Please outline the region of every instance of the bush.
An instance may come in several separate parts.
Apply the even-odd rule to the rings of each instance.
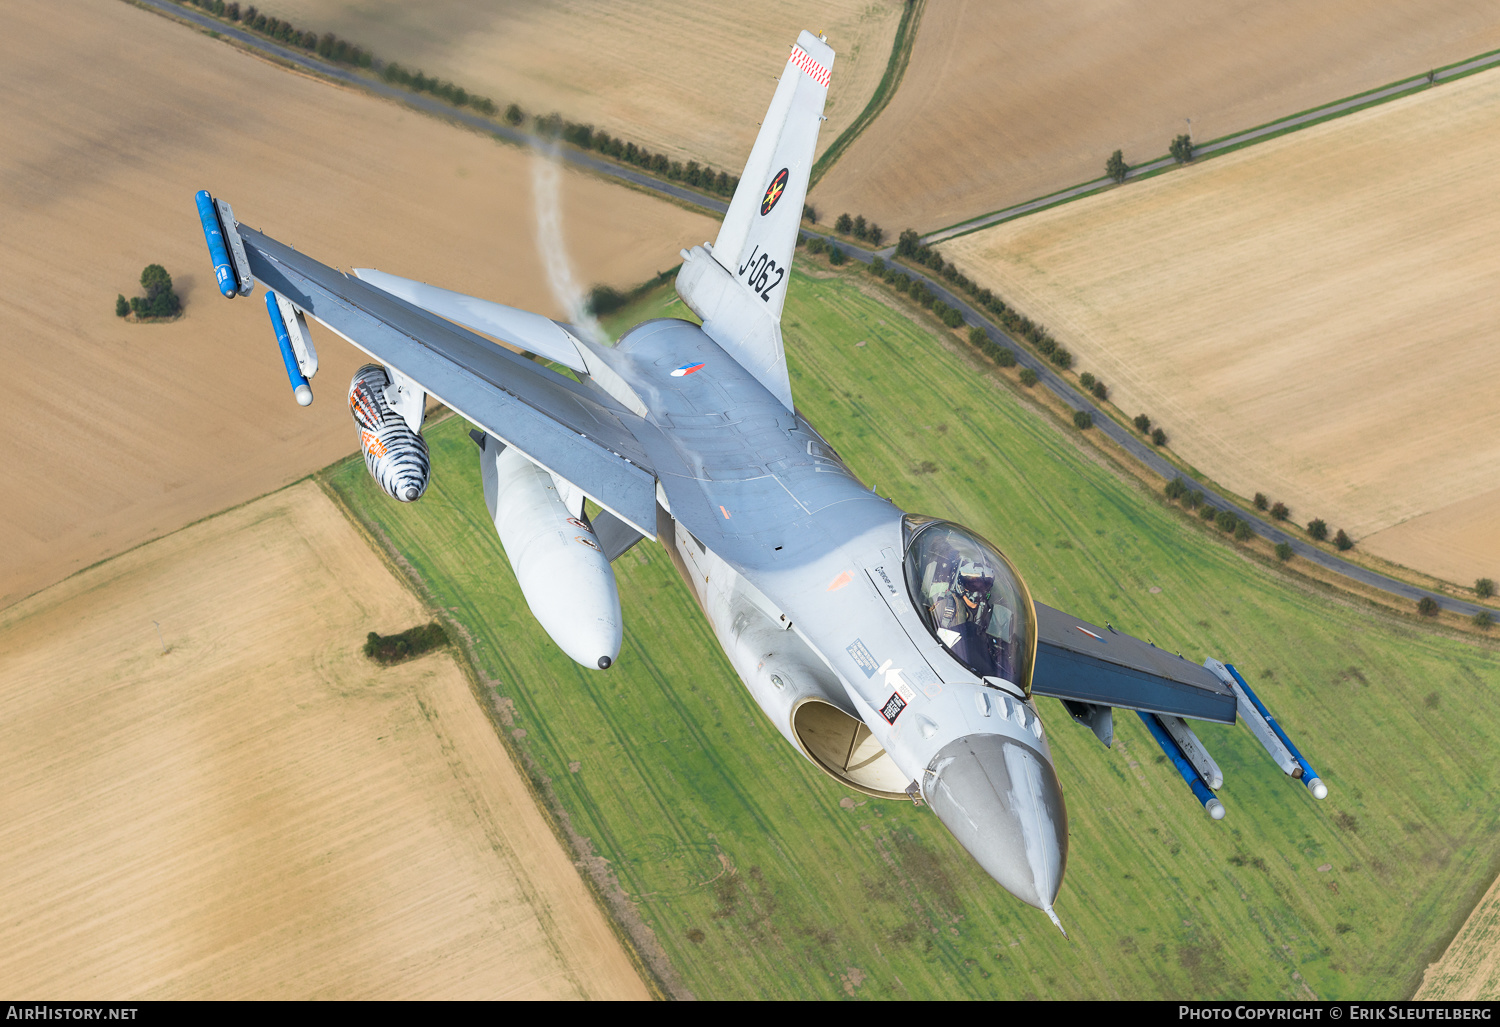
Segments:
[[[970,344],[979,347],[983,347],[989,340],[986,332],[980,325],[974,325],[969,327],[968,337]]]
[[[1218,513],[1215,518],[1217,526],[1227,533],[1232,532],[1239,526],[1240,521],[1236,514],[1227,510],[1223,510]]]
[[[1023,368],[1019,375],[1021,384],[1029,388],[1035,385],[1038,380],[1038,376],[1035,371],[1029,368]]]
[[[1015,365],[1016,359],[1013,351],[1006,347],[1002,346],[996,346],[995,351],[992,355],[997,365],[1003,368],[1008,368]]]
[[[1474,588],[1477,595],[1481,598],[1491,598],[1495,593],[1495,584],[1493,580],[1488,578],[1481,578],[1476,580]]]
[[[1166,445],[1167,441],[1167,436],[1163,429],[1156,427],[1151,434],[1151,440],[1153,444],[1158,447]]]
[[[1243,542],[1248,541],[1253,537],[1254,532],[1249,522],[1245,520],[1239,520],[1234,529],[1234,538],[1238,541]]]
[[[807,251],[812,254],[822,254],[827,248],[827,243],[820,237],[814,236],[808,240],[807,247]]]
[[[1090,372],[1084,372],[1080,374],[1080,385],[1085,391],[1092,390],[1096,380],[1094,375]]]
[[[1108,390],[1105,384],[1101,381],[1096,381],[1091,390],[1094,397],[1102,402],[1108,399]]]
[[[1190,509],[1197,509],[1203,504],[1203,492],[1194,490],[1185,492],[1183,499],[1183,503]]]
[[[1328,536],[1328,531],[1326,523],[1321,519],[1314,519],[1308,523],[1306,530],[1309,536],[1317,541],[1325,541]]]
[[[628,302],[628,297],[612,287],[605,285],[596,285],[589,293],[586,303],[587,308],[593,315],[600,316],[608,314],[623,307]]]
[[[804,219],[813,224],[817,224],[817,213],[814,207],[808,204],[804,204],[804,210],[803,215]]]
[[[405,661],[447,644],[448,638],[442,625],[435,621],[392,636],[382,636],[373,631],[368,634],[363,650],[365,655],[379,663],[389,665]]]
[[[1281,542],[1276,545],[1275,552],[1277,559],[1283,562],[1289,561],[1294,556],[1292,546],[1287,542]]]
[[[127,316],[130,312],[131,308],[129,303],[123,295],[124,294],[118,294],[115,309],[116,316],[121,317]]]
[[[1200,518],[1206,521],[1212,521],[1216,519],[1219,513],[1214,507],[1205,502],[1199,511]]]
[[[1334,540],[1334,544],[1339,551],[1346,551],[1354,547],[1354,541],[1349,537],[1343,529],[1339,529],[1336,534]]]
[[[1144,414],[1139,414],[1134,419],[1133,423],[1137,430],[1143,434],[1149,434],[1151,425],[1149,417]]]
[[[1471,624],[1475,627],[1481,630],[1488,630],[1494,622],[1494,618],[1492,614],[1487,611],[1480,611],[1471,617]]]
[[[1263,493],[1257,492],[1254,497],[1253,503],[1256,509],[1263,511],[1268,510],[1268,499]]]
[[[168,318],[177,314],[181,307],[180,300],[173,290],[171,277],[160,264],[151,264],[143,270],[140,281],[146,292],[146,297],[133,297],[127,305],[140,318]],[[116,311],[119,316],[124,316],[120,311],[120,296],[117,300]]]
[[[1284,521],[1288,519],[1290,511],[1284,503],[1278,501],[1271,506],[1270,510],[1270,514],[1273,519],[1279,521]]]
[[[1189,135],[1183,134],[1174,138],[1169,148],[1170,155],[1179,163],[1190,162],[1193,158],[1193,146]]]
[[[846,255],[835,245],[830,244],[828,248],[828,256],[830,264],[838,267],[846,262]]]
[[[959,328],[964,322],[964,318],[962,312],[957,308],[953,307],[949,307],[940,315],[944,324],[950,328]]]
[[[515,103],[511,103],[507,107],[504,114],[504,120],[512,126],[519,126],[525,121],[525,115],[523,110]]]
[[[1073,422],[1076,428],[1083,430],[1087,430],[1093,426],[1093,418],[1092,413],[1086,410],[1079,410],[1074,412],[1073,417]]]
[[[1165,495],[1172,500],[1177,500],[1186,492],[1187,488],[1183,480],[1179,477],[1167,483],[1164,489]]]
[[[1428,617],[1436,617],[1440,611],[1439,605],[1435,599],[1429,596],[1424,596],[1416,603],[1418,612],[1421,616]]]
[[[1129,168],[1123,158],[1122,150],[1116,150],[1108,159],[1105,166],[1106,175],[1118,183],[1123,183],[1127,176]]]
[[[842,234],[850,234],[853,228],[853,221],[851,217],[848,213],[843,213],[836,219],[835,226],[835,230]]]

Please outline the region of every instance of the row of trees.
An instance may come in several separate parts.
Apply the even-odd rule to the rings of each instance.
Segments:
[[[1206,521],[1213,521],[1220,530],[1233,536],[1238,541],[1248,541],[1254,534],[1249,522],[1229,510],[1220,510],[1205,502],[1203,491],[1192,489],[1186,480],[1178,477],[1167,483],[1164,490],[1167,497],[1179,503],[1185,508],[1198,511],[1200,517]]]
[[[222,0],[181,0],[229,20],[240,23],[246,28],[285,44],[316,53],[328,60],[357,67],[368,68],[373,65],[373,56],[368,52],[331,33],[318,34],[312,31],[299,30],[289,22],[263,14],[253,4],[242,11],[239,2],[226,3]]]
[[[885,236],[880,226],[860,215],[851,218],[847,212],[837,217],[834,228],[836,232],[879,247]],[[803,213],[812,215],[811,220],[816,221],[815,212],[809,205]]]
[[[465,89],[450,82],[427,76],[421,71],[412,72],[395,62],[390,62],[381,69],[381,78],[389,84],[398,85],[415,92],[426,92],[458,108],[469,107],[487,116],[494,116],[499,108],[490,98],[471,93]]]
[[[1159,426],[1153,427],[1151,420],[1147,414],[1137,414],[1133,421],[1135,428],[1145,436],[1150,439],[1155,446],[1160,447],[1165,445],[1168,437],[1163,429]]]

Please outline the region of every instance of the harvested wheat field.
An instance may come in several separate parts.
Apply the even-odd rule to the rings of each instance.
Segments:
[[[0,798],[0,989],[12,994],[125,998],[645,998],[647,992],[575,869],[537,809],[451,655],[438,653],[382,670],[359,651],[368,630],[391,634],[428,620],[424,610],[318,487],[304,482],[96,566],[0,613],[0,750],[7,754],[6,784]]]
[[[1420,987],[1413,997],[1414,1001],[1500,1001],[1500,880],[1497,880],[1467,920],[1440,960],[1427,969]]]
[[[0,35],[0,272],[7,284],[0,306],[0,357],[8,371],[10,481],[0,513],[0,607],[137,543],[297,479],[357,446],[344,399],[349,378],[362,359],[344,342],[314,327],[323,363],[310,409],[294,405],[260,294],[229,303],[218,296],[193,202],[193,192],[206,187],[233,202],[238,217],[334,265],[372,266],[560,316],[535,249],[531,156],[472,132],[279,68],[151,12],[110,0],[62,6],[35,0],[7,4],[7,31]],[[713,221],[643,194],[576,174],[562,175],[565,222],[579,281],[629,286],[677,263],[679,247],[713,237]],[[116,294],[137,295],[143,266],[164,264],[186,301],[185,315],[170,325],[127,324],[113,316]]]
[[[1131,164],[1166,155],[1171,139],[1184,132],[1204,142],[1500,47],[1500,22],[1491,6],[1466,0],[1271,0],[1259,3],[1205,4],[1191,0],[1130,4],[1101,0],[1031,3],[952,0],[927,6],[903,82],[892,102],[814,190],[812,201],[820,211],[862,213],[895,232],[910,226],[924,233],[1103,176],[1104,161],[1118,147]]]
[[[826,148],[864,109],[884,73],[902,11],[900,0],[771,0],[749,6],[702,0],[649,0],[624,4],[600,0],[436,0],[411,6],[375,0],[274,0],[259,7],[304,27],[333,32],[373,51],[377,56],[452,81],[505,106],[514,102],[530,113],[557,112],[676,159],[701,161],[736,176],[743,167],[790,47],[801,30],[824,32],[838,55],[818,152]]]
[[[1298,524],[1317,518],[1349,532],[1365,550],[1463,584],[1500,574],[1494,495],[1500,476],[1500,365],[1494,358],[1500,325],[1500,195],[1492,188],[1500,147],[1500,72],[1490,71],[1219,158],[960,238],[941,247],[961,268],[1047,326],[1076,356],[1075,369],[1098,374],[1127,416],[1143,411],[1168,432],[1173,449],[1198,469],[1246,497],[1258,491],[1288,503]]]

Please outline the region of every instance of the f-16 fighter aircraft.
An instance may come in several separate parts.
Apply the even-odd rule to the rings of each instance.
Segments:
[[[199,211],[224,296],[247,295],[259,279],[297,402],[307,405],[318,360],[306,323],[315,319],[369,355],[347,394],[370,472],[395,501],[419,499],[431,473],[420,426],[428,393],[473,422],[487,507],[524,596],[543,629],[577,663],[604,671],[618,658],[623,633],[612,560],[645,537],[662,545],[687,583],[737,674],[776,729],[813,764],[845,785],[867,795],[925,803],[995,880],[1062,926],[1053,908],[1063,879],[1068,847],[1067,814],[1034,696],[1053,696],[1109,746],[1114,708],[1138,711],[1211,815],[1222,818],[1219,770],[1182,717],[1229,723],[1243,716],[1285,770],[1322,796],[1327,790],[1232,667],[1211,659],[1202,665],[1034,602],[1017,568],[997,547],[958,523],[904,512],[863,485],[794,404],[779,325],[835,53],[824,38],[803,31],[791,52],[716,240],[685,251],[675,289],[701,321],[647,320],[606,346],[545,317],[372,270],[344,274],[236,221],[230,205],[200,192]],[[490,341],[494,338],[573,370],[577,381]]]

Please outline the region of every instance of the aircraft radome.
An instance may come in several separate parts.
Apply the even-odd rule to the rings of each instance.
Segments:
[[[344,274],[237,222],[228,204],[200,192],[198,209],[223,295],[248,295],[256,279],[268,288],[267,307],[298,402],[308,404],[317,361],[305,319],[317,320],[373,358],[351,382],[349,400],[370,473],[399,502],[421,497],[431,471],[420,429],[427,393],[473,422],[486,504],[525,599],[547,633],[574,661],[604,671],[617,659],[622,639],[621,611],[611,561],[645,537],[661,543],[688,584],[738,676],[778,731],[810,761],[848,787],[871,796],[925,803],[996,882],[1052,918],[1067,859],[1067,813],[1034,696],[1057,696],[1073,718],[1111,745],[1114,708],[1136,710],[1213,818],[1222,818],[1221,772],[1182,718],[1234,723],[1238,712],[1281,766],[1321,798],[1327,790],[1232,666],[1210,658],[1202,665],[1034,602],[1017,569],[996,546],[956,523],[904,512],[863,485],[793,403],[779,325],[835,53],[824,39],[803,31],[791,52],[716,240],[684,251],[676,291],[703,323],[663,318],[638,324],[610,347],[542,316],[375,271]],[[571,368],[577,382],[475,334],[482,333]],[[601,509],[587,518],[585,497]]]

